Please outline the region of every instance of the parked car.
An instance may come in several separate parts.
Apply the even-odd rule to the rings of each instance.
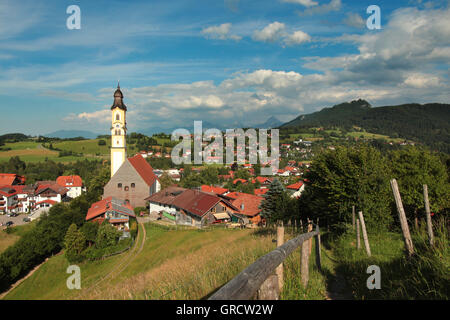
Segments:
[[[24,217],[26,218],[23,218],[23,222],[29,222],[32,220],[28,217]]]
[[[8,227],[14,224],[14,222],[13,221],[9,221],[5,223],[5,226]]]
[[[14,217],[18,216],[18,213],[11,213],[10,217]]]

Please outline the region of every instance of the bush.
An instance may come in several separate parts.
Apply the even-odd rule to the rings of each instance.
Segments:
[[[113,246],[116,245],[121,235],[121,232],[108,223],[104,223],[99,227],[96,240],[95,247],[100,249]]]

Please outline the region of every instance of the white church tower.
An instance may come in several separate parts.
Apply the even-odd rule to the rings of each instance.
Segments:
[[[117,89],[114,93],[114,102],[111,108],[112,117],[111,136],[111,178],[125,161],[127,155],[126,140],[126,114],[127,108],[123,102],[123,95],[120,89],[120,85],[118,83]]]

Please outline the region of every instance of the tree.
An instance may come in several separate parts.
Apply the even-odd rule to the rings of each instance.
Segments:
[[[422,148],[412,147],[408,147],[390,153],[390,159],[392,166],[392,177],[397,179],[403,204],[408,218],[415,220],[416,228],[418,225],[418,219],[420,212],[424,212],[423,191],[423,184],[427,184],[430,202],[431,211],[438,212],[449,205],[449,191],[448,175],[446,166],[441,160],[439,156],[428,151]]]
[[[278,220],[284,220],[287,218],[291,200],[289,195],[279,180],[275,178],[270,185],[268,192],[264,196],[264,200],[262,201],[260,206],[261,210],[261,216],[269,222],[275,222]]]
[[[175,184],[176,183],[174,179],[171,178],[167,172],[164,172],[159,178],[159,180],[161,184],[161,189],[164,189],[170,186]]]
[[[389,182],[390,171],[385,158],[384,159],[376,148],[359,145],[355,147],[338,147],[334,150],[327,150],[317,155],[313,160],[311,166],[305,176],[305,190],[300,198],[300,206],[308,217],[319,217],[321,221],[334,228],[339,228],[347,222],[351,221],[351,209],[354,204],[357,210],[363,210],[366,224],[371,230],[387,228],[393,220],[391,207],[392,199]]]
[[[68,229],[64,239],[64,243],[66,251],[65,252],[66,258],[71,262],[78,262],[82,261],[82,253],[86,246],[86,239],[83,234],[83,233],[78,230],[76,224],[72,223]]]
[[[93,243],[95,243],[99,227],[99,226],[97,223],[93,222],[86,222],[88,223],[84,223],[82,227],[81,226],[80,231],[84,236],[86,240],[87,241],[88,241],[90,247]]]
[[[105,146],[106,145],[106,141],[102,139],[101,139],[99,140],[98,141],[98,146]]]
[[[95,246],[98,248],[104,248],[108,247],[113,246],[117,244],[119,237],[120,239],[121,234],[118,230],[111,225],[105,220],[99,228],[97,235]]]

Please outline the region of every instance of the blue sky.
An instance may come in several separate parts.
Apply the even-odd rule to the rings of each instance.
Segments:
[[[376,106],[414,102],[449,102],[450,14],[448,1],[433,1],[267,0],[76,1],[28,1],[0,0],[0,133],[19,132],[35,135],[63,129],[78,129],[107,133],[109,128],[109,109],[116,84],[119,78],[128,107],[128,131],[145,131],[151,128],[191,127],[195,119],[232,126],[249,126],[263,122],[273,115],[283,121],[345,101],[362,98]],[[381,10],[381,30],[369,30],[366,26],[367,6],[377,4]],[[67,7],[74,4],[81,8],[81,30],[70,30],[66,28]]]

